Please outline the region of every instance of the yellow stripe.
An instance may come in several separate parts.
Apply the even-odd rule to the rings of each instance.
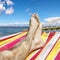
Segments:
[[[46,41],[48,34],[45,32],[44,32],[41,37],[43,41]]]
[[[57,43],[55,45],[53,49],[50,53],[46,59],[47,60],[53,60],[56,55],[58,52],[60,48],[60,38]]]
[[[35,53],[39,51],[41,49],[37,50],[36,50],[29,55],[25,60],[30,60],[35,54]]]
[[[25,33],[19,34],[19,35],[12,38],[10,38],[4,41],[0,42],[0,46],[7,43],[11,41],[15,41],[14,40],[23,36],[27,34],[27,32],[23,32]]]

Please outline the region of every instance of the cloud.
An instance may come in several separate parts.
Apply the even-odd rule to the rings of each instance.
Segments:
[[[33,9],[31,8],[27,8],[26,11],[28,14],[29,15],[33,15],[31,14],[36,13],[36,11],[33,7]]]
[[[46,20],[44,21],[51,22],[55,22],[60,21],[60,17],[51,17],[43,20]]]
[[[27,22],[20,22],[21,25],[25,25],[23,24],[27,25],[30,23]]]
[[[0,15],[3,11],[4,12],[7,14],[12,14],[14,11],[13,7],[12,9],[13,5],[13,2],[10,0],[2,0],[4,1],[0,0]],[[9,7],[4,6],[7,5]]]
[[[27,15],[32,15],[33,11],[32,13],[32,9],[28,8],[27,7],[26,12],[29,14]]]
[[[5,8],[3,5],[3,4],[0,4],[0,12],[1,14],[3,10],[4,12]]]
[[[44,19],[45,20],[45,24],[43,25],[48,26],[60,26],[60,17],[52,17]]]
[[[27,22],[13,22],[9,23],[1,23],[0,26],[29,26],[29,23]]]
[[[13,2],[10,0],[6,0],[7,5],[13,5]]]
[[[29,22],[15,22],[16,25],[23,26],[29,26]]]
[[[7,9],[6,10],[6,14],[12,14],[14,11],[15,10],[11,7]]]

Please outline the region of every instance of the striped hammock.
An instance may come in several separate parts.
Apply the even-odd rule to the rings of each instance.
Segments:
[[[60,33],[56,32],[48,32],[50,33],[43,32],[41,36],[43,41],[45,41],[45,45],[41,48],[31,53],[25,60],[60,60]],[[1,51],[13,48],[15,45],[16,47],[16,44],[25,38],[26,38],[27,30],[26,32],[22,32],[17,34],[11,35],[0,39],[0,51]]]

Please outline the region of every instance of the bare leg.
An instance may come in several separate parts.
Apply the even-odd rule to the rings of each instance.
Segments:
[[[29,53],[30,53],[30,49],[32,44],[32,40],[34,39],[34,35],[37,30],[39,23],[37,19],[36,19],[34,15],[33,15],[30,20],[30,26],[29,31],[27,35],[27,38],[23,41],[25,42],[21,42],[23,43],[19,45],[21,46],[18,46],[15,50],[14,48],[13,52],[17,53],[15,57],[15,60],[20,60],[18,59],[24,60]]]
[[[25,60],[26,57],[31,51],[33,51],[34,49],[41,47],[43,45],[42,40],[40,40],[40,34],[41,34],[41,26],[39,22],[39,20],[36,14],[33,14],[30,20],[30,28],[29,28],[29,31],[25,40],[25,39],[16,47],[15,48],[9,51],[9,50],[8,51],[4,51],[0,53],[0,58],[1,58],[1,60]],[[2,57],[4,57],[4,59]],[[40,41],[40,42],[39,41]],[[38,42],[39,42],[39,43]],[[7,54],[6,54],[7,53]]]

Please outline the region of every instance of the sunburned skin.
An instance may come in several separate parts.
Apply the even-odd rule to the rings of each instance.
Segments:
[[[0,52],[0,60],[25,60],[26,57],[33,51],[43,46],[44,44],[44,43],[41,38],[42,26],[40,22],[39,23],[39,18],[37,14],[33,14],[30,20],[29,29],[28,33],[26,38],[20,42],[17,46],[10,50],[7,50]]]

